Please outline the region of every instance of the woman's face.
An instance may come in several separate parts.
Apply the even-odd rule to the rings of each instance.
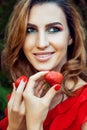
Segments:
[[[69,29],[67,23],[65,15],[61,8],[59,7],[54,3],[45,3],[45,4],[33,6],[30,13],[28,22],[27,27],[27,33],[25,41],[23,48],[24,53],[28,60],[36,70],[40,71],[45,70],[57,70],[59,71],[67,59],[67,46],[71,44],[72,40],[69,33]]]

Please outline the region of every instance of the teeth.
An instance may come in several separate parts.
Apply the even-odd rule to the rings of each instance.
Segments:
[[[51,54],[47,54],[43,55],[37,55],[38,57],[43,58],[47,57]]]
[[[53,53],[48,53],[46,54],[34,54],[37,60],[42,61],[46,61],[51,58]]]

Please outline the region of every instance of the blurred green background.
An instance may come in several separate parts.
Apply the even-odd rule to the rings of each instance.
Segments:
[[[4,40],[6,27],[11,13],[17,0],[0,0],[0,62],[1,60],[1,53],[5,45],[5,41]],[[2,119],[5,115],[5,113],[4,112],[7,105],[7,97],[8,93],[12,90],[11,89],[10,90],[11,86],[6,76],[2,74],[4,73],[1,72],[1,61],[0,63],[0,119]],[[73,3],[75,7],[79,12],[84,22],[84,26],[86,34],[87,37],[87,0],[68,0],[72,2],[72,5]],[[86,47],[87,49],[87,45],[86,43]]]

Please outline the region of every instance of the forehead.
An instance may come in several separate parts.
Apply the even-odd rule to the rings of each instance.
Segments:
[[[64,13],[61,7],[60,8],[57,4],[53,3],[46,3],[42,4],[37,4],[32,7],[30,11],[29,20],[28,22],[30,23],[34,23],[35,21],[35,24],[39,24],[38,23],[42,24],[46,22],[46,23],[58,21],[59,22],[66,22],[66,18]]]

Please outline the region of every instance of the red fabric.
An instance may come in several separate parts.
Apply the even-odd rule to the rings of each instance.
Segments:
[[[7,130],[8,122],[8,117],[5,117],[4,119],[0,121],[0,130]]]
[[[85,85],[81,91],[77,96],[74,96],[69,98],[63,102],[59,104],[53,109],[49,111],[46,119],[44,123],[44,130],[81,130],[81,125],[86,122],[87,122],[87,85]]]
[[[77,91],[81,93],[76,96],[74,96],[69,98],[63,102],[59,104],[53,109],[49,111],[46,119],[44,123],[44,130],[81,130],[81,125],[86,122],[87,122],[87,86],[86,84],[83,88],[82,86],[81,92],[79,91]],[[7,117],[5,118],[1,121],[0,122],[0,130],[6,130],[7,128],[8,123],[8,119]]]

